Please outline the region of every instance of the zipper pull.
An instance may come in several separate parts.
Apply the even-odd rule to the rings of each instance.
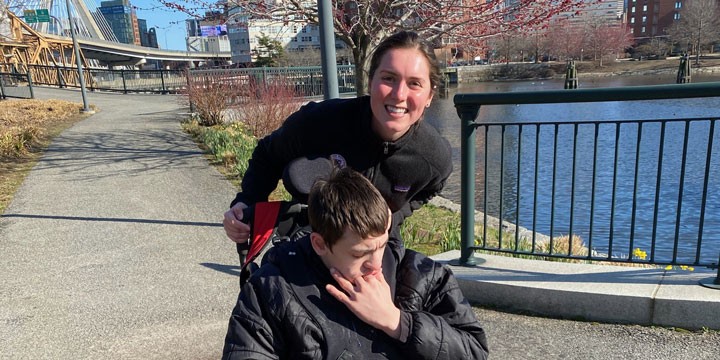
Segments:
[[[384,142],[384,147],[383,151],[384,155],[387,155],[389,151],[389,144],[388,142]]]

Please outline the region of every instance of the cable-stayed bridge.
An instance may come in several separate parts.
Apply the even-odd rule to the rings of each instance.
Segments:
[[[88,0],[62,0],[6,0],[8,14],[0,16],[0,46],[4,57],[0,62],[33,65],[49,65],[74,66],[70,27],[71,21],[75,31],[77,40],[82,52],[82,61],[88,66],[110,67],[142,64],[150,60],[159,60],[166,64],[173,62],[190,62],[199,63],[225,61],[230,60],[230,52],[197,52],[166,50],[123,43],[119,42],[105,18],[96,5]],[[48,9],[49,20],[44,22],[24,21],[24,10]],[[70,3],[69,13],[66,1]]]

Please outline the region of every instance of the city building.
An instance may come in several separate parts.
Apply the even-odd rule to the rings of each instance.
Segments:
[[[232,63],[248,65],[254,61],[257,53],[264,50],[259,49],[259,39],[264,36],[280,42],[288,53],[310,49],[319,51],[321,44],[319,26],[291,21],[264,19],[254,19],[244,13],[240,7],[228,8],[227,15],[227,25]],[[342,49],[346,46],[341,40],[335,39],[335,49]]]
[[[624,5],[625,0],[604,0],[599,2],[596,0],[584,0],[585,5],[578,11],[574,10],[560,13],[553,18],[556,20],[560,19],[565,20],[574,25],[584,25],[589,22],[613,25],[622,25],[624,22]]]
[[[147,25],[147,21],[144,19],[137,19],[140,37],[140,45],[146,47],[159,48],[157,37],[156,29],[154,27],[149,29],[148,29]]]
[[[131,5],[129,0],[111,0],[109,1],[102,1],[101,5],[98,9],[103,15],[107,21],[119,42],[130,44],[141,45],[140,32],[138,24],[138,20],[134,10]]]
[[[187,50],[193,52],[205,52],[214,53],[231,51],[230,42],[228,35],[228,31],[226,23],[226,16],[222,13],[218,11],[211,11],[206,13],[202,19],[192,19],[186,20],[186,28],[187,32],[186,43]]]
[[[627,0],[627,22],[636,40],[642,40],[666,35],[666,30],[676,21],[680,18],[679,13],[686,1],[682,0]]]

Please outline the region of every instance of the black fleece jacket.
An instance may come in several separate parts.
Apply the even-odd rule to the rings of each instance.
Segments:
[[[223,359],[463,359],[486,359],[488,354],[486,336],[450,270],[422,254],[409,250],[402,250],[399,254],[387,246],[383,259],[383,273],[390,286],[395,304],[401,311],[401,339],[397,340],[363,322],[325,290],[325,284],[331,283],[338,286],[321,260],[312,249],[308,236],[294,242],[287,242],[268,251],[267,261],[243,286],[230,320],[223,353]]]
[[[395,225],[441,191],[452,170],[451,146],[433,127],[422,120],[418,122],[402,137],[394,142],[383,142],[371,129],[372,116],[369,96],[350,99],[333,99],[317,103],[310,102],[288,118],[280,128],[258,142],[242,180],[242,192],[238,193],[231,206],[239,202],[249,205],[266,200],[271,191],[275,189],[286,165],[292,160],[302,157],[329,157],[334,154],[342,157],[348,166],[365,175],[387,200],[394,214],[393,219]]]

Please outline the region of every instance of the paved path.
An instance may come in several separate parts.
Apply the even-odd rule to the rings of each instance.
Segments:
[[[0,359],[219,359],[228,317],[237,296],[236,255],[221,226],[221,216],[235,192],[230,183],[212,168],[188,136],[179,128],[179,120],[184,117],[185,107],[172,96],[89,93],[90,102],[101,110],[60,135],[35,167],[0,220]],[[720,359],[720,333],[697,334],[650,327],[598,324],[515,315],[478,308],[477,312],[488,333],[493,359]],[[59,98],[82,102],[78,91],[40,88],[35,90],[37,98]]]
[[[156,95],[129,95],[89,93],[90,103],[98,106],[100,111],[66,131],[56,139],[21,187],[0,222],[0,359],[153,359],[219,359],[230,310],[237,296],[238,280],[232,273],[237,257],[221,226],[222,214],[236,191],[227,180],[210,166],[190,138],[180,130],[179,122],[186,110],[176,97]],[[38,88],[37,98],[63,98],[81,102],[80,92]]]

